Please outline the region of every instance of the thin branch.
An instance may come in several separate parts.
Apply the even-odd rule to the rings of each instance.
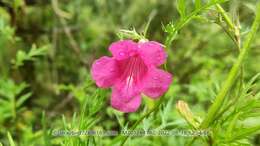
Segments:
[[[170,31],[166,39],[165,44],[166,48],[169,48],[171,44],[175,38],[177,32],[183,27],[197,15],[204,10],[205,10],[217,4],[218,4],[228,1],[229,0],[224,1],[219,1],[211,2],[197,9],[196,9],[184,18],[183,18],[177,23],[173,29],[175,30],[171,32]]]
[[[65,19],[65,18],[69,18],[71,17],[69,13],[65,12],[60,9],[59,10],[58,4],[58,0],[52,0],[52,7],[62,26],[65,33],[65,35],[66,35],[73,50],[83,64],[89,64],[84,60],[83,60],[81,56],[81,52],[80,48],[77,43],[72,34],[71,29],[67,27],[67,23]]]
[[[218,4],[216,4],[216,7],[217,9],[224,19],[224,20],[232,31],[233,30],[235,29],[235,26],[232,22],[229,17],[226,13],[224,9]]]
[[[201,128],[205,128],[209,127],[209,126],[215,118],[216,114],[222,105],[223,102],[225,97],[229,91],[233,84],[237,76],[239,70],[247,54],[251,48],[251,44],[257,32],[260,22],[260,2],[258,2],[257,8],[257,12],[256,17],[251,28],[251,30],[247,37],[236,62],[232,67],[225,82],[220,91],[216,97],[215,100],[210,108],[208,113],[201,125]]]

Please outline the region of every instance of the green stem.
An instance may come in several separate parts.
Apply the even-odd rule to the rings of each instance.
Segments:
[[[238,139],[240,139],[249,135],[253,133],[255,133],[260,130],[260,125],[256,125],[258,126],[252,127],[249,129],[242,132],[244,133],[239,133],[235,135],[234,134],[234,138],[233,136],[230,140],[226,141],[230,143]]]
[[[13,119],[16,119],[16,100],[14,95],[11,99],[12,107],[12,113]]]
[[[233,30],[235,29],[235,26],[229,18],[229,17],[225,11],[221,6],[222,5],[216,4],[216,7],[219,12],[224,19],[224,20],[227,24],[229,27],[230,28]]]
[[[216,7],[221,16],[225,19],[224,20],[228,26],[229,30],[225,28],[222,24],[219,24],[232,40],[234,42],[240,52],[241,47],[240,49],[240,32],[239,27],[234,24],[231,20],[227,14],[227,12],[222,8],[220,4],[216,4]],[[239,21],[238,18],[237,20]],[[232,35],[233,34],[235,35]]]
[[[172,42],[175,38],[176,35],[178,31],[193,18],[201,12],[209,8],[210,7],[220,3],[226,2],[224,1],[217,1],[215,2],[211,2],[203,6],[200,6],[202,7],[196,9],[188,15],[180,20],[179,21],[174,27],[174,31],[170,32],[167,37],[165,43],[166,48],[170,48],[170,46]]]
[[[252,41],[255,36],[259,26],[260,22],[260,2],[258,2],[257,6],[257,10],[256,17],[251,28],[251,30],[249,34],[248,34],[242,49],[235,64],[232,67],[225,82],[217,96],[216,96],[215,100],[209,110],[208,114],[204,120],[201,125],[201,128],[207,128],[211,123],[214,119],[217,112],[220,108],[221,107],[225,97],[232,86],[234,82],[240,68],[245,58],[247,53],[249,52]]]

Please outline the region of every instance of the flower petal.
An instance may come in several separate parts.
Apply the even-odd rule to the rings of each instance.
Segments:
[[[141,103],[141,98],[140,94],[135,94],[137,95],[133,96],[129,99],[127,98],[129,97],[124,97],[129,95],[125,95],[124,92],[120,92],[122,91],[115,89],[117,88],[113,88],[112,96],[111,99],[111,103],[112,107],[120,111],[128,113],[129,112],[135,112],[139,107]],[[126,99],[127,99],[129,100],[125,100]]]
[[[110,50],[113,56],[114,57],[118,60],[122,60],[127,58],[133,55],[135,55],[138,48],[137,47],[137,43],[136,43],[131,40],[121,40],[123,41],[118,41],[111,44],[109,48],[109,52]]]
[[[142,92],[146,95],[154,99],[155,99],[163,95],[168,89],[172,81],[172,76],[171,74],[160,69],[158,69],[154,67],[153,67],[149,69],[147,76],[144,80],[143,83],[144,83],[142,88]]]
[[[116,60],[115,60],[112,58],[105,56],[104,56],[95,61],[92,66],[91,71],[92,78],[95,80],[98,87],[102,87],[104,88],[111,87],[116,81],[118,74],[118,69],[116,64]]]
[[[158,66],[162,64],[166,61],[167,55],[163,47],[163,45],[157,42],[153,41],[148,41],[150,42],[139,42],[138,45],[139,49],[139,53],[144,61],[147,65],[153,65]]]
[[[116,95],[120,95],[122,101],[127,102],[133,98],[134,97],[138,95],[140,95],[140,89],[139,85],[135,82],[134,82],[133,78],[128,77],[128,78],[124,79],[126,80],[120,80],[119,78],[118,82],[115,83],[113,87],[113,91],[114,91],[118,94]]]

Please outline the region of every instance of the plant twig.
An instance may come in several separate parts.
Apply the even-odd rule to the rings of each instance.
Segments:
[[[166,48],[169,48],[172,42],[175,38],[177,32],[191,20],[192,20],[193,17],[197,15],[204,10],[208,9],[208,8],[217,4],[225,2],[226,1],[214,1],[216,2],[211,2],[202,6],[199,8],[195,10],[188,15],[184,18],[183,18],[175,25],[173,29],[174,29],[171,33],[170,31],[166,39],[165,44]]]
[[[240,51],[240,53],[236,62],[232,67],[229,73],[227,78],[224,83],[224,84],[219,92],[216,97],[215,100],[211,106],[208,113],[206,117],[203,121],[200,126],[200,128],[204,129],[209,127],[213,120],[217,119],[215,118],[220,114],[217,114],[218,111],[221,107],[225,97],[232,86],[239,71],[240,70],[244,71],[243,70],[243,64],[244,59],[251,48],[251,45],[254,38],[256,34],[260,24],[260,2],[258,2],[257,7],[256,16],[252,25],[251,30],[247,36],[244,44],[243,47]],[[187,146],[191,146],[192,144],[196,139],[196,137],[186,144]]]
[[[235,30],[235,26],[232,22],[229,17],[226,13],[224,9],[219,5],[221,4],[216,4],[216,7],[217,9],[224,19],[224,20],[227,24],[231,30]]]
[[[260,2],[258,2],[257,6],[257,10],[256,17],[251,28],[251,30],[249,34],[247,36],[245,42],[236,62],[232,67],[225,82],[220,91],[216,97],[215,100],[210,108],[208,113],[201,125],[201,128],[207,128],[215,118],[216,114],[222,105],[224,99],[228,92],[232,86],[234,82],[240,68],[247,54],[251,48],[251,44],[255,36],[259,26],[260,22]]]
[[[77,43],[72,34],[70,29],[67,27],[67,23],[65,19],[65,18],[69,18],[71,17],[70,14],[63,11],[59,9],[58,4],[58,0],[52,0],[52,7],[57,17],[58,17],[61,24],[65,33],[65,35],[66,35],[73,50],[83,64],[89,64],[84,60],[82,59],[81,54],[80,48]]]

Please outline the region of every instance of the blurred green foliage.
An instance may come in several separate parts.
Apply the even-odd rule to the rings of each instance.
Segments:
[[[157,102],[145,97],[141,107],[136,113],[126,114],[121,113],[111,108],[109,103],[110,93],[108,89],[98,89],[90,76],[90,68],[93,61],[101,56],[111,55],[107,49],[112,42],[121,38],[140,39],[144,38],[164,43],[168,54],[167,70],[174,74],[174,80],[168,92],[162,97],[163,101],[157,110],[140,120],[136,129],[163,129],[167,130],[180,129],[195,129],[187,118],[187,109],[175,108],[177,101],[182,100],[187,103],[193,116],[199,124],[206,115],[209,107],[222,86],[223,81],[240,52],[237,42],[235,32],[228,27],[215,5],[221,3],[231,21],[238,27],[241,44],[249,32],[255,15],[257,0],[152,0],[50,0],[0,0],[0,145],[36,146],[41,145],[64,145],[68,146],[77,145],[119,145],[125,137],[97,137],[89,136],[61,137],[51,135],[56,129],[73,130],[120,130],[129,128],[144,115],[155,107]],[[223,104],[210,128],[212,133],[211,137],[197,139],[192,145],[240,146],[245,145],[260,145],[259,125],[260,117],[259,75],[260,69],[260,35],[259,30],[252,44],[252,48],[245,61],[242,70],[228,94]],[[167,145],[180,146],[188,143],[193,139],[190,137],[170,136],[172,137],[132,137],[124,143],[129,146],[136,145]]]

